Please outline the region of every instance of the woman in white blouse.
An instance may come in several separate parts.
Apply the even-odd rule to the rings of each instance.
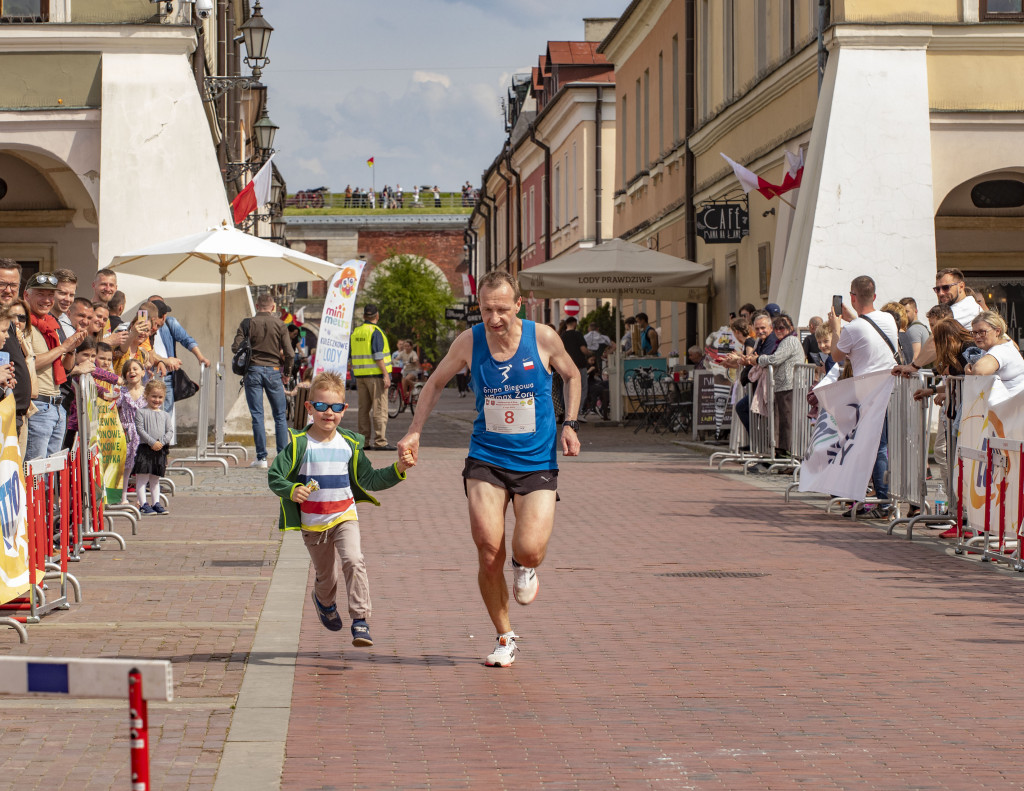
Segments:
[[[983,311],[972,321],[972,332],[975,344],[986,353],[972,365],[966,367],[966,373],[973,375],[997,375],[1011,396],[1024,390],[1024,358],[1007,334],[1007,324],[1001,316],[993,311]]]

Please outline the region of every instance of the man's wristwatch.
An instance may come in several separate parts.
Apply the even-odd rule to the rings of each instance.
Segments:
[[[578,420],[563,420],[563,427],[568,427],[572,429],[575,433],[579,433],[579,424]]]

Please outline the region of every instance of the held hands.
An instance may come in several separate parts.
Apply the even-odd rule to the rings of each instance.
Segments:
[[[409,433],[399,441],[397,446],[399,458],[399,470],[403,472],[407,469],[416,465],[418,460],[419,438],[419,433]]]
[[[79,330],[67,338],[62,346],[65,354],[74,351],[82,343],[86,336],[86,332],[83,330]]]
[[[86,361],[76,365],[72,370],[70,374],[88,374],[95,370],[95,363],[92,361]]]
[[[163,449],[164,445],[162,442],[158,441],[151,445],[152,450],[157,451],[159,451]]]

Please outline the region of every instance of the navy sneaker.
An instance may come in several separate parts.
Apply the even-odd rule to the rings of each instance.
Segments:
[[[367,622],[363,619],[355,619],[351,626],[351,630],[353,638],[352,642],[354,646],[363,647],[373,646],[373,643]]]
[[[146,503],[139,507],[139,511],[144,515],[153,515],[157,513],[152,506]]]
[[[334,631],[340,631],[343,627],[343,622],[337,611],[336,604],[325,608],[318,600],[313,590],[311,593],[315,609],[320,620],[323,626],[329,630]]]
[[[165,515],[169,512],[165,507],[158,503],[152,506],[152,511],[159,515]]]

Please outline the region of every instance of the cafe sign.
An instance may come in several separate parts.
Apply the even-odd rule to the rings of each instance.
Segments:
[[[723,201],[704,204],[696,209],[696,232],[707,243],[733,243],[740,242],[744,236],[749,235],[749,213],[745,203]]]

